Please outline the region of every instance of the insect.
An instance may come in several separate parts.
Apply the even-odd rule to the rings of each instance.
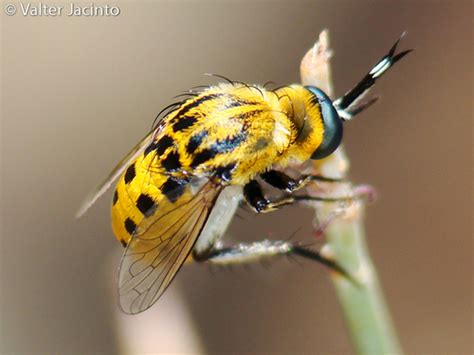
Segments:
[[[378,78],[411,50],[395,54],[401,36],[390,50],[363,78],[356,86],[334,102],[320,89],[310,86],[292,85],[270,90],[263,87],[230,81],[196,91],[192,89],[183,101],[170,106],[164,117],[140,143],[117,165],[105,180],[86,200],[77,215],[81,215],[118,179],[112,201],[112,225],[115,235],[125,248],[119,270],[119,291],[121,308],[127,313],[136,314],[149,308],[159,299],[186,260],[225,264],[251,262],[267,257],[292,254],[318,261],[341,273],[346,274],[335,262],[316,251],[289,241],[264,241],[227,247],[222,246],[220,239],[242,199],[256,212],[267,212],[295,202],[297,198],[293,193],[312,181],[335,181],[326,177],[305,175],[295,179],[280,171],[292,160],[303,162],[309,159],[321,159],[332,153],[341,143],[344,123],[376,100],[360,100],[375,83]],[[265,197],[261,183],[257,179],[285,192],[284,197],[271,200]]]

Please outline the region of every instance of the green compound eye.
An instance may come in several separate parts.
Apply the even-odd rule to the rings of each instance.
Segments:
[[[339,145],[342,139],[343,132],[342,121],[337,112],[330,98],[321,90],[313,86],[306,86],[305,88],[311,92],[314,96],[321,109],[324,129],[324,134],[322,143],[312,155],[310,159],[321,159],[331,154]]]

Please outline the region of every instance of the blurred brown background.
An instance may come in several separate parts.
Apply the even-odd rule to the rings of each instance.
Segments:
[[[334,291],[323,268],[303,261],[302,266],[281,259],[268,270],[259,265],[230,271],[195,265],[184,268],[162,300],[146,315],[132,317],[118,316],[113,290],[120,249],[109,227],[110,192],[79,221],[72,218],[83,197],[149,128],[156,113],[183,90],[213,81],[200,74],[210,71],[255,84],[271,80],[280,85],[299,81],[299,61],[323,28],[329,28],[334,52],[333,69],[336,92],[342,95],[386,51],[403,30],[409,31],[400,48],[417,48],[382,80],[373,92],[383,94],[383,100],[346,127],[345,144],[351,159],[353,181],[375,185],[381,198],[366,211],[369,242],[404,349],[409,354],[472,354],[472,117],[472,1],[289,1],[118,2],[122,13],[115,18],[25,17],[18,14],[9,18],[1,12],[1,227],[1,353],[116,353],[129,341],[127,352],[181,352],[186,339],[196,339],[195,352],[214,354],[230,353],[345,354],[353,353]],[[298,239],[309,241],[311,211],[295,207],[257,218],[247,213],[230,230],[235,239],[285,238],[299,228]],[[139,335],[159,340],[167,328],[169,344],[134,349]]]

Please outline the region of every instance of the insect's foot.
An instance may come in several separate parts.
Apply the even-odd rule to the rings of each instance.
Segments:
[[[274,209],[272,209],[269,207],[270,203],[268,200],[258,200],[253,207],[257,213],[262,213],[269,212]]]

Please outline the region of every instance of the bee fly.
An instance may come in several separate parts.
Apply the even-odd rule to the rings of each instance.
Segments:
[[[276,168],[282,169],[292,160],[303,162],[309,159],[321,159],[332,153],[340,144],[343,131],[343,122],[350,119],[376,100],[362,102],[361,98],[389,68],[411,51],[394,54],[400,38],[389,51],[363,78],[356,86],[334,102],[321,90],[312,86],[291,85],[272,90],[259,86],[230,81],[196,91],[191,90],[183,101],[170,106],[159,123],[113,170],[105,180],[86,200],[77,214],[82,215],[107,189],[119,177],[113,196],[112,211],[112,224],[115,235],[125,248],[119,271],[119,291],[121,308],[128,314],[140,313],[153,305],[167,288],[186,259],[212,263],[243,263],[280,255],[298,255],[323,263],[339,273],[346,274],[336,263],[313,250],[288,241],[263,241],[226,247],[221,246],[220,239],[242,199],[256,212],[267,212],[296,201],[292,193],[312,181],[333,181],[322,176],[303,176],[295,180]],[[288,192],[286,197],[273,200],[266,199],[257,177],[273,187]]]

